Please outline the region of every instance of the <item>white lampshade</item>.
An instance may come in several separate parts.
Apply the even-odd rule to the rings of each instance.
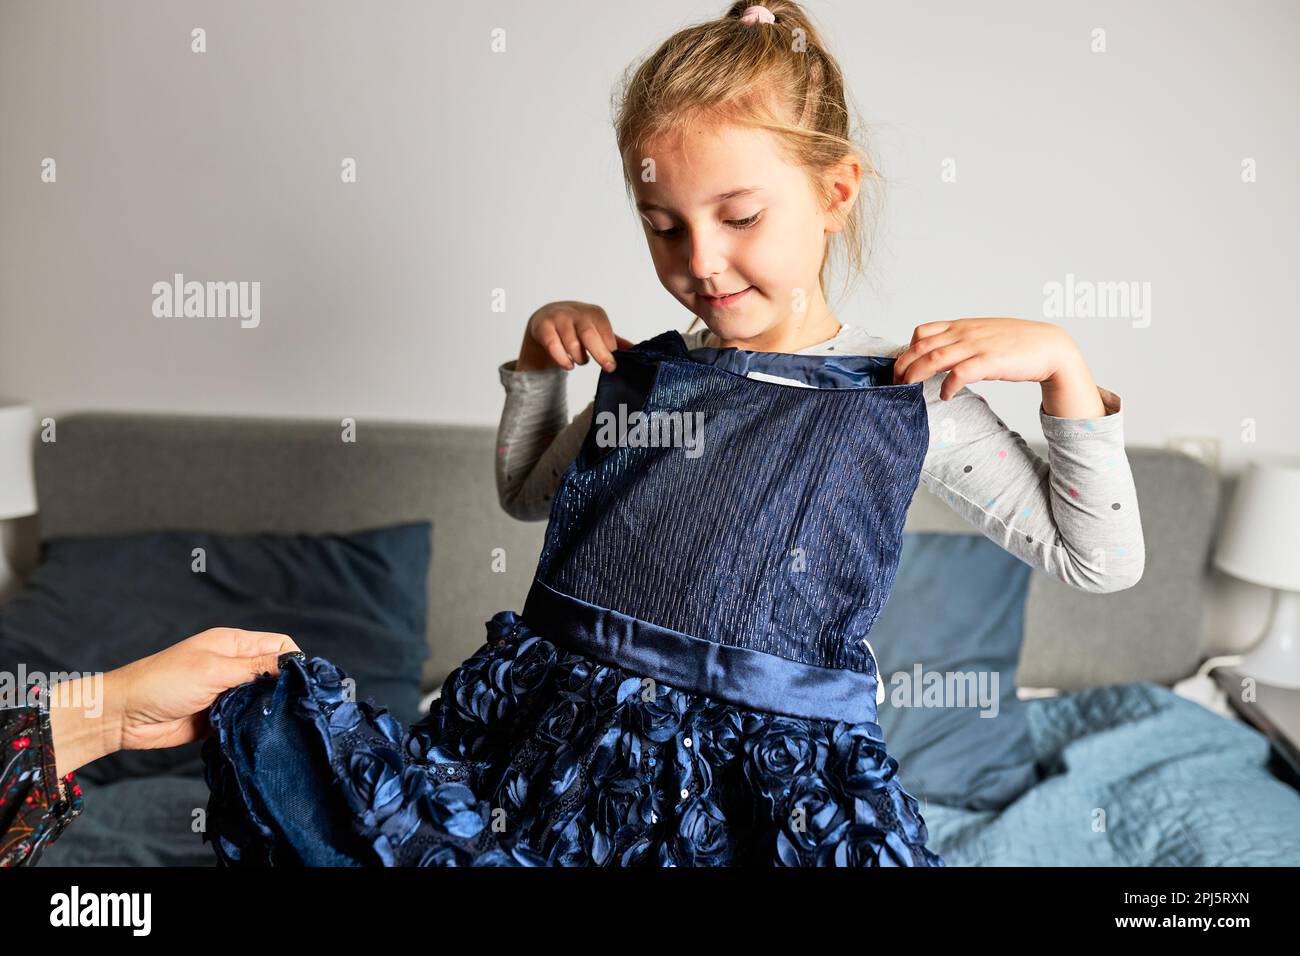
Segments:
[[[1238,483],[1216,547],[1215,563],[1218,568],[1235,577],[1260,585],[1285,590],[1300,591],[1300,460],[1278,460],[1264,463],[1251,462]]]
[[[1236,489],[1215,552],[1215,565],[1228,574],[1271,589],[1271,610],[1263,636],[1235,667],[1241,674],[1271,685],[1300,690],[1300,460],[1250,463]]]
[[[36,491],[33,468],[33,445],[36,434],[36,414],[30,406],[0,403],[0,520],[29,516],[37,512]]]

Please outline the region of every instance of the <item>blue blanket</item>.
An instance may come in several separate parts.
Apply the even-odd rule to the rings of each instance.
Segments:
[[[1157,684],[1132,682],[1028,701],[1035,750],[1049,775],[1001,812],[978,812],[929,803],[921,807],[930,831],[929,845],[951,866],[1007,865],[1019,866],[1300,865],[1300,793],[1268,771],[1269,741],[1250,726],[1223,717]],[[215,865],[215,856],[196,831],[196,811],[206,809],[208,790],[200,776],[153,776],[102,785],[84,784],[85,811],[44,854],[41,865]]]
[[[1028,701],[1035,749],[1049,775],[1000,812],[978,812],[930,803],[921,807],[930,832],[929,846],[942,855],[949,866],[1294,866],[1300,863],[1300,793],[1269,770],[1270,741],[1251,726],[1221,716],[1163,686],[1144,682],[1105,686]],[[900,771],[906,787],[906,765]]]

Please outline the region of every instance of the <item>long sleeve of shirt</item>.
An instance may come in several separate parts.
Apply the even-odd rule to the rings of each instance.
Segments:
[[[0,709],[0,866],[29,866],[35,864],[47,846],[57,839],[72,820],[83,811],[83,795],[71,772],[60,779],[57,775],[49,712],[42,701],[32,704]]]
[[[930,440],[919,481],[972,526],[1022,560],[1080,590],[1101,594],[1136,585],[1144,569],[1145,549],[1135,488],[1124,446],[1122,399],[1109,389],[1097,388],[1107,414],[1099,418],[1071,419],[1047,415],[1040,402],[1039,417],[1047,447],[1046,462],[1031,449],[1020,434],[1009,429],[982,396],[965,386],[946,401],[939,398],[945,371],[922,383],[929,417]],[[507,394],[498,431],[496,477],[501,507],[519,520],[545,520],[563,474],[578,453],[591,423],[594,401],[569,422],[565,390],[567,369],[516,371],[512,359],[497,369]],[[846,325],[837,336],[798,354],[854,354],[895,356],[906,348]],[[686,335],[689,348],[698,347],[703,335]]]

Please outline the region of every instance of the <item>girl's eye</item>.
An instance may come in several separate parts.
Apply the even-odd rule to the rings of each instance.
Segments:
[[[757,213],[743,220],[730,220],[726,221],[727,225],[739,230],[747,229],[752,227],[756,224],[760,217],[761,213]],[[664,238],[671,238],[677,235],[681,231],[680,227],[674,227],[664,230],[659,230],[652,227],[651,230],[655,235]]]

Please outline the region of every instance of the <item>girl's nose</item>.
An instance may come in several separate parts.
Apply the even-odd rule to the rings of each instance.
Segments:
[[[720,253],[718,241],[704,240],[696,233],[690,240],[690,269],[693,276],[697,279],[703,280],[725,271],[725,263]]]

